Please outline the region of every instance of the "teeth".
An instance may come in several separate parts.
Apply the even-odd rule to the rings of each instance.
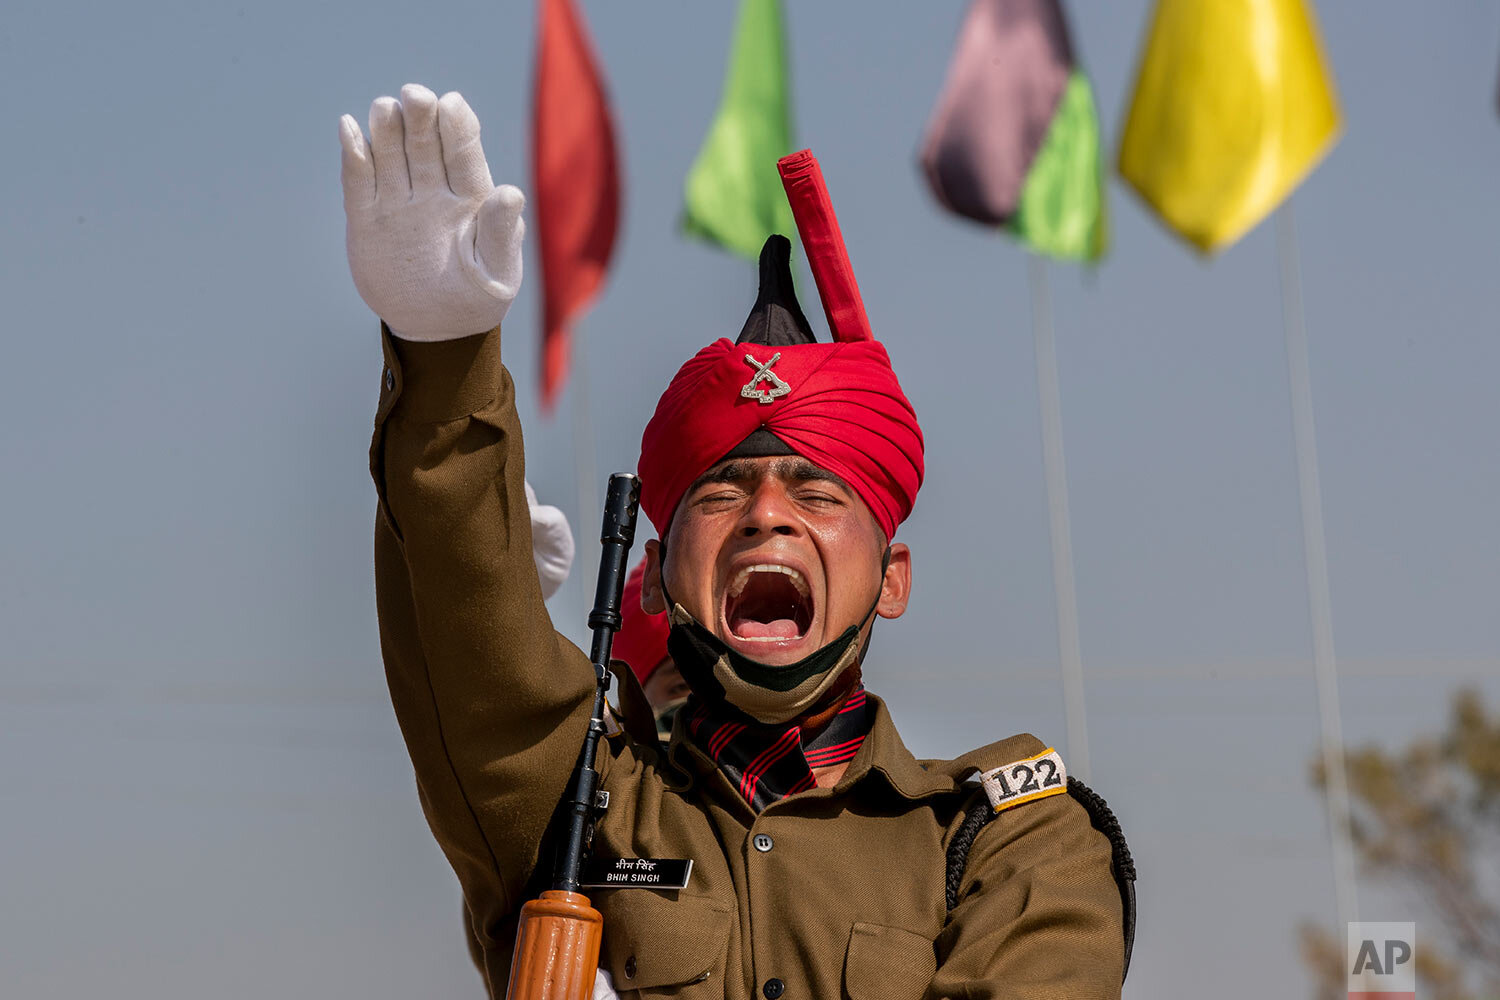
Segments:
[[[742,593],[751,574],[762,572],[780,573],[788,576],[802,598],[810,598],[810,590],[804,578],[797,570],[783,565],[766,563],[753,565],[743,568],[732,580],[729,589],[730,597],[737,597]]]

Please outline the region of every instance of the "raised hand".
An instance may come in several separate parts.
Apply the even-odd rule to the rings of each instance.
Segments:
[[[342,177],[347,224],[346,245],[351,272],[361,297],[400,338],[419,341],[448,340],[488,331],[499,324],[521,285],[524,194],[513,185],[494,186],[480,141],[480,122],[461,95],[452,91],[440,98],[423,86],[407,83],[399,98],[380,97],[371,104],[368,141],[351,115],[341,117]]]

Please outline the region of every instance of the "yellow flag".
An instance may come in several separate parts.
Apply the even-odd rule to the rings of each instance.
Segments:
[[[1237,240],[1288,195],[1334,143],[1341,125],[1338,104],[1310,8],[1301,0],[1159,0],[1140,66],[1119,155],[1119,171],[1174,231],[1207,253]]]

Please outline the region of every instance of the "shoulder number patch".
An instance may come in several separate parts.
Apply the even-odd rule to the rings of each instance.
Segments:
[[[1067,776],[1061,756],[1051,747],[1040,754],[984,772],[980,775],[983,788],[996,812],[1045,797],[1065,793],[1067,789]]]

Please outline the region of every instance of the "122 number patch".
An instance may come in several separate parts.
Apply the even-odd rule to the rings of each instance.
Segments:
[[[1065,767],[1060,755],[1051,747],[1040,754],[984,772],[980,775],[983,788],[996,812],[1034,800],[1067,792],[1067,777]]]

